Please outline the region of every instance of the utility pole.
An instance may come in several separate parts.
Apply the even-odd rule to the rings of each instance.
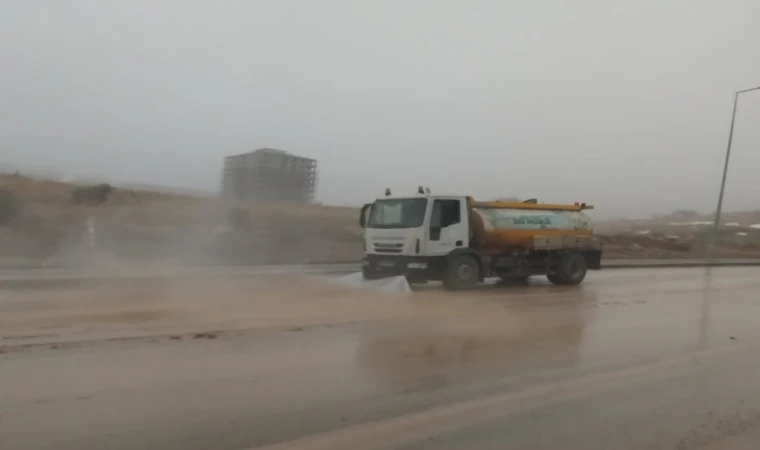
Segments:
[[[722,177],[719,195],[713,227],[709,237],[707,249],[707,258],[710,260],[714,259],[714,249],[719,229],[720,220],[728,169],[735,123],[739,96],[744,93],[760,90],[760,86],[739,91],[735,93],[732,117]]]

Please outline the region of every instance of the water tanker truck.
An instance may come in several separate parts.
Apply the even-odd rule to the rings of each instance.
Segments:
[[[365,229],[363,271],[364,279],[377,279],[404,275],[410,283],[441,281],[446,288],[454,290],[472,289],[486,278],[497,276],[505,280],[525,280],[531,276],[545,275],[551,283],[562,285],[578,285],[585,277],[587,270],[601,270],[601,245],[593,235],[591,219],[582,211],[594,208],[584,203],[566,204],[543,204],[534,199],[521,202],[493,201],[480,203],[469,196],[447,195],[431,195],[420,190],[417,196],[393,196],[388,189],[386,195],[362,207],[359,224]]]

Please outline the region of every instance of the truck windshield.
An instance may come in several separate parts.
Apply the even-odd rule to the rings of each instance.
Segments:
[[[409,198],[407,199],[398,199],[378,200],[372,205],[367,224],[367,228],[385,228],[389,229],[412,228],[420,227],[423,223],[428,201],[427,198]]]

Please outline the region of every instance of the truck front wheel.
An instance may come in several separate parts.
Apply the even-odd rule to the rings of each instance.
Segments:
[[[576,285],[582,282],[586,275],[588,264],[586,258],[581,253],[568,253],[561,258],[557,267],[555,273],[547,275],[548,280],[554,284],[563,285]]]
[[[446,288],[452,290],[467,290],[475,288],[480,278],[480,268],[477,261],[472,256],[466,255],[460,255],[448,258],[446,270],[442,278],[443,283]]]

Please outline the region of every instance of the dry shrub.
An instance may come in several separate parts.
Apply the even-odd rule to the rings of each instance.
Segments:
[[[108,201],[109,197],[114,190],[114,188],[108,184],[100,184],[89,186],[82,186],[74,189],[71,194],[71,203],[77,205],[84,205],[95,206],[100,205]]]
[[[22,216],[24,208],[23,201],[13,192],[4,188],[0,188],[0,226],[7,226],[15,222]]]

